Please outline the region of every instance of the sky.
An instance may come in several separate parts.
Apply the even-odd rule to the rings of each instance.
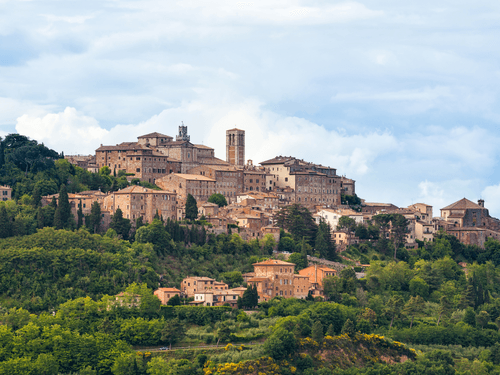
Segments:
[[[225,160],[225,130],[235,127],[246,130],[246,158],[258,163],[281,154],[337,168],[337,173],[355,179],[357,195],[368,201],[390,203],[403,207],[419,202],[431,204],[437,217],[440,209],[464,197],[475,202],[482,198],[491,215],[500,218],[500,129],[500,2],[496,0],[453,0],[407,2],[399,0],[325,1],[268,0],[264,1],[153,1],[149,0],[25,1],[0,0],[0,137],[16,131],[66,154],[93,154],[98,146],[136,140],[137,136],[155,131],[175,137],[182,122],[187,126],[192,142],[215,147],[216,156]]]

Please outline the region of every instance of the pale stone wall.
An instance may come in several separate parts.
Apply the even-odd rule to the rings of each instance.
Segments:
[[[160,187],[161,189],[175,193],[179,199],[186,199],[188,194],[190,194],[196,199],[198,203],[206,202],[210,196],[215,193],[216,187],[216,181],[212,179],[199,175],[183,174],[172,174],[156,180],[156,185]]]

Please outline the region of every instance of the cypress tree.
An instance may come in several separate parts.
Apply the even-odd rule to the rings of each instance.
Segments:
[[[118,207],[113,216],[110,224],[110,228],[114,229],[117,233],[117,234],[121,235],[124,240],[128,239],[129,233],[131,228],[131,224],[129,219],[124,219],[123,216],[122,210]]]
[[[61,229],[64,227],[70,227],[71,207],[69,202],[67,190],[66,185],[62,184],[59,194],[59,203],[54,216],[54,227],[57,229]]]
[[[94,201],[91,207],[91,212],[89,216],[88,217],[89,225],[89,229],[94,233],[98,233],[100,228],[101,218],[101,211],[99,203],[96,201]]]
[[[79,229],[83,224],[83,218],[84,218],[82,201],[80,200],[79,206],[77,214],[78,215],[77,222],[77,228]]]
[[[189,193],[186,200],[185,209],[185,215],[186,219],[191,220],[195,220],[198,216],[198,211],[196,199],[190,194]]]
[[[55,197],[54,195],[50,204],[51,207],[55,209],[57,209],[57,201]]]
[[[37,228],[41,229],[45,227],[45,221],[43,211],[44,210],[40,207],[38,207],[37,216],[36,214],[37,222]]]
[[[320,344],[322,343],[324,337],[323,326],[321,322],[322,321],[317,320],[313,325],[311,335],[314,340]]]
[[[1,205],[0,208],[0,238],[6,238],[11,236],[12,234],[12,224],[6,209],[5,205]]]
[[[41,195],[40,191],[39,186],[35,185],[34,189],[33,190],[32,201],[33,207],[37,208],[38,207],[40,206],[41,202]]]

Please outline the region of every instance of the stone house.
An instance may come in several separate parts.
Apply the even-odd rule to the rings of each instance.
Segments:
[[[174,295],[180,296],[181,292],[179,289],[175,288],[160,288],[156,290],[155,289],[154,293],[160,300],[162,305],[167,305],[168,301],[173,297],[176,296]]]
[[[222,306],[228,304],[232,307],[237,307],[237,301],[240,296],[240,291],[230,290],[206,290],[194,293],[194,300],[189,303],[195,305],[212,306]]]
[[[292,157],[284,157],[281,156],[259,163],[265,167],[267,172],[266,183],[267,190],[272,191],[281,189],[277,196],[283,195],[283,189],[289,188],[293,191],[286,197],[290,203],[299,203],[307,207],[312,207],[319,204],[330,206],[340,204],[341,187],[340,184],[341,177],[336,174],[336,169],[303,161]]]
[[[11,200],[12,198],[12,188],[8,186],[0,186],[0,200],[3,201]]]
[[[196,293],[200,292],[209,291],[215,291],[228,290],[228,285],[225,283],[217,281],[214,279],[206,277],[199,277],[193,276],[184,278],[181,284],[181,289],[183,294],[189,297],[193,297]]]
[[[500,220],[489,215],[489,211],[484,206],[484,200],[479,200],[477,204],[465,198],[441,209],[441,219],[447,222],[447,225],[443,225],[446,232],[453,235],[461,242],[468,245],[476,245],[484,248],[484,243],[488,237],[500,240]]]
[[[197,203],[206,202],[211,195],[215,193],[216,189],[216,180],[202,175],[190,174],[181,174],[175,173],[161,178],[156,181],[156,185],[162,189],[177,194],[178,199],[183,200],[187,199],[188,194],[190,194],[196,199]]]
[[[238,169],[233,166],[219,165],[203,165],[192,168],[188,172],[189,174],[206,176],[216,181],[215,193],[222,194],[226,199],[228,203],[236,202],[237,194],[243,190],[243,173],[241,169]]]
[[[165,220],[168,218],[175,220],[177,211],[176,194],[171,192],[151,189],[140,186],[131,186],[111,193],[104,198],[102,205],[103,209],[114,214],[116,209],[120,208],[124,218],[129,219],[134,223],[137,218],[142,217],[144,222],[152,222],[156,212]]]
[[[260,300],[269,300],[276,296],[281,296],[286,298],[293,297],[294,293],[293,285],[295,264],[274,259],[270,259],[265,261],[253,264],[255,276],[247,281],[250,285],[256,285]]]
[[[299,275],[307,277],[313,288],[318,289],[322,291],[323,289],[323,281],[325,277],[337,276],[337,271],[328,267],[319,265],[313,265],[299,271]]]

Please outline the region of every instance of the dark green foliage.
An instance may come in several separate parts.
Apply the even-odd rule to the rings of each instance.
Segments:
[[[354,323],[349,319],[347,319],[344,324],[341,331],[342,334],[349,334],[347,335],[353,336],[356,331]]]
[[[167,305],[170,306],[177,306],[181,305],[181,301],[179,296],[180,295],[176,294],[168,300]]]
[[[198,210],[197,203],[194,197],[190,194],[189,193],[186,200],[185,209],[185,215],[186,219],[191,220],[195,220],[198,216]]]
[[[151,257],[151,249],[137,249],[137,255],[143,254],[136,258],[135,251],[131,251],[128,243],[90,234],[83,229],[76,232],[56,231],[52,228],[46,228],[30,236],[8,238],[0,241],[0,295],[3,296],[4,306],[15,306],[27,308],[31,312],[42,311],[54,307],[68,299],[88,295],[96,298],[106,294],[115,294],[122,290],[126,285],[135,281],[145,281],[151,286],[157,285],[158,276],[147,259]]]
[[[330,225],[323,220],[319,224],[316,236],[315,244],[315,248],[319,253],[320,258],[328,259],[332,261],[337,260],[336,250],[335,245],[332,240],[331,233],[331,229]]]
[[[315,322],[312,327],[311,336],[316,342],[321,343],[323,340],[324,337],[323,326],[322,324],[319,320]]]
[[[177,318],[169,320],[165,325],[161,333],[161,340],[168,343],[170,347],[181,340],[185,334],[186,329],[183,323]]]
[[[11,236],[12,234],[12,225],[11,220],[7,212],[5,205],[1,204],[0,205],[0,238],[6,238]]]
[[[218,193],[214,193],[216,194],[213,194],[209,197],[208,202],[216,204],[220,207],[227,206],[228,204],[226,199],[223,194]]]
[[[99,203],[96,201],[92,203],[91,209],[91,213],[85,219],[85,223],[86,225],[92,233],[99,233],[100,231],[100,226],[102,218],[101,215],[101,211]]]
[[[245,308],[251,309],[258,305],[258,294],[256,286],[249,285],[243,295],[242,300],[242,306]]]
[[[277,328],[266,341],[264,344],[264,347],[266,351],[273,359],[277,360],[281,360],[286,358],[294,353],[296,349],[296,339],[293,334],[289,332],[282,328]]]
[[[119,235],[125,240],[127,240],[130,232],[131,226],[130,220],[128,219],[123,218],[123,214],[121,209],[117,208],[114,214],[111,219],[110,228],[114,229],[118,235]]]
[[[308,267],[308,262],[307,255],[305,255],[301,253],[292,253],[287,260],[288,262],[293,263],[296,265],[295,270],[297,272],[303,269]]]
[[[73,216],[71,212],[71,207],[68,199],[68,195],[67,190],[65,185],[62,185],[59,194],[58,205],[55,212],[54,219],[54,227],[57,229],[62,229],[64,228],[69,229],[73,229],[74,225],[74,220]]]
[[[298,242],[305,238],[309,245],[314,246],[316,237],[317,227],[310,211],[300,204],[291,204],[293,205],[287,206],[279,211],[275,218],[277,224],[280,228],[285,229],[292,234],[294,241]]]
[[[136,232],[135,237],[136,242],[141,243],[151,243],[155,251],[158,255],[165,255],[172,252],[171,238],[169,234],[163,225],[162,221],[154,220],[150,225],[140,227]]]
[[[353,195],[341,194],[341,203],[345,205],[353,206],[357,206],[361,205],[361,199],[355,194]]]

